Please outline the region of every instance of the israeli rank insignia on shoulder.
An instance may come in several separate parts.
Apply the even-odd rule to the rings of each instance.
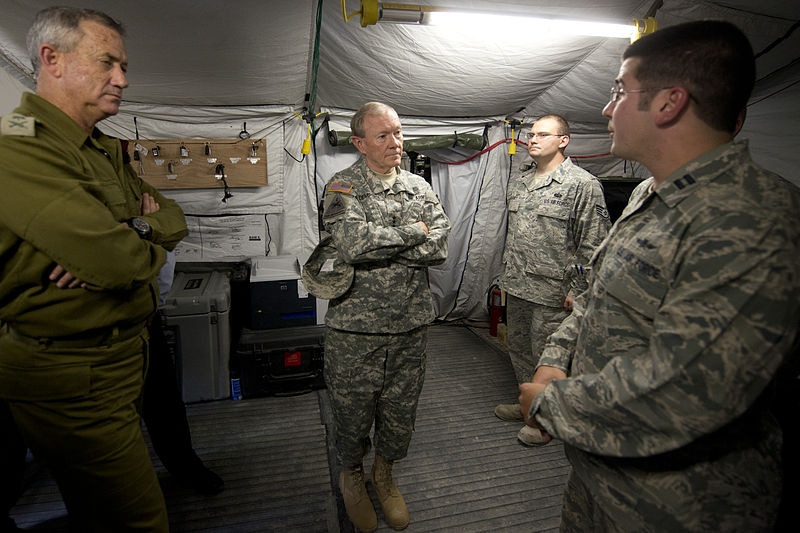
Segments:
[[[0,135],[23,136],[36,137],[35,122],[35,118],[15,113],[4,115],[0,120]]]

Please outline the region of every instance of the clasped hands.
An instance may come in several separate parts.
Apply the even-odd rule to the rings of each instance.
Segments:
[[[523,383],[519,386],[520,394],[518,399],[523,417],[526,425],[540,429],[544,444],[552,440],[552,436],[537,424],[535,418],[529,418],[528,414],[533,401],[537,394],[543,391],[549,381],[557,379],[563,379],[567,377],[563,371],[555,367],[547,366],[539,366],[536,371],[533,378],[530,382]]]

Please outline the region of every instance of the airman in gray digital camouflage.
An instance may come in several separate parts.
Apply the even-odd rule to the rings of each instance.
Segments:
[[[569,313],[573,299],[585,289],[591,255],[606,236],[610,223],[601,184],[594,176],[574,164],[563,152],[571,140],[568,122],[560,115],[546,115],[535,121],[529,133],[528,150],[536,165],[533,169],[511,178],[507,195],[508,209],[508,225],[503,259],[504,270],[498,284],[506,293],[509,354],[518,384],[529,381],[533,376],[539,356],[547,338]],[[494,413],[503,420],[524,420],[519,403],[497,405]],[[524,425],[518,432],[518,440],[526,445],[533,446],[543,444],[539,429]]]
[[[562,439],[572,468],[562,511],[562,531],[772,531],[781,497],[781,430],[769,409],[775,379],[788,357],[800,323],[800,192],[794,185],[752,163],[746,142],[732,142],[755,80],[753,50],[739,28],[722,21],[700,21],[671,26],[644,37],[629,46],[603,115],[608,117],[614,155],[638,161],[654,173],[639,185],[603,245],[593,254],[590,288],[575,300],[573,313],[549,339],[532,382],[522,385],[520,399],[528,423],[544,429],[546,438]]]
[[[403,144],[402,127],[394,109],[374,101],[364,105],[352,118],[353,144],[363,155],[356,163],[335,175],[326,186],[323,204],[323,222],[340,259],[354,268],[352,283],[346,291],[330,301],[326,317],[325,378],[331,395],[336,431],[337,456],[344,467],[338,480],[347,512],[357,529],[370,532],[377,528],[377,516],[366,491],[362,462],[371,445],[370,432],[374,422],[375,458],[371,476],[388,525],[401,530],[410,522],[407,507],[392,477],[392,463],[406,456],[413,432],[417,403],[424,379],[428,325],[435,317],[426,267],[445,262],[450,223],[435,193],[424,179],[399,168]]]

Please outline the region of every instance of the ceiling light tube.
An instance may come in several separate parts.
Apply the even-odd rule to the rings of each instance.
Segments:
[[[454,27],[460,31],[506,32],[515,27],[523,28],[527,31],[559,35],[581,35],[607,37],[632,38],[639,22],[619,23],[532,17],[528,16],[487,13],[472,11],[458,11],[451,8],[405,4],[380,3],[376,0],[360,0],[360,11],[352,14],[360,13],[362,27],[382,22]],[[342,4],[344,14],[344,0]]]
[[[626,24],[580,20],[557,19],[510,15],[502,15],[485,13],[444,11],[430,11],[425,13],[424,23],[433,26],[445,26],[455,28],[464,31],[476,30],[484,32],[498,31],[502,32],[517,27],[539,34],[560,35],[579,35],[609,37],[630,38],[635,28],[631,22]]]

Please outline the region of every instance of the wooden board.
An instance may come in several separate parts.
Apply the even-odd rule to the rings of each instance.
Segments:
[[[229,188],[267,186],[266,139],[248,139],[235,141],[230,139],[208,140],[170,140],[130,140],[128,148],[133,167],[144,181],[159,189],[198,188],[220,188],[224,187],[219,170],[218,165],[224,165],[221,169]],[[138,161],[136,156],[134,151],[138,152]]]

